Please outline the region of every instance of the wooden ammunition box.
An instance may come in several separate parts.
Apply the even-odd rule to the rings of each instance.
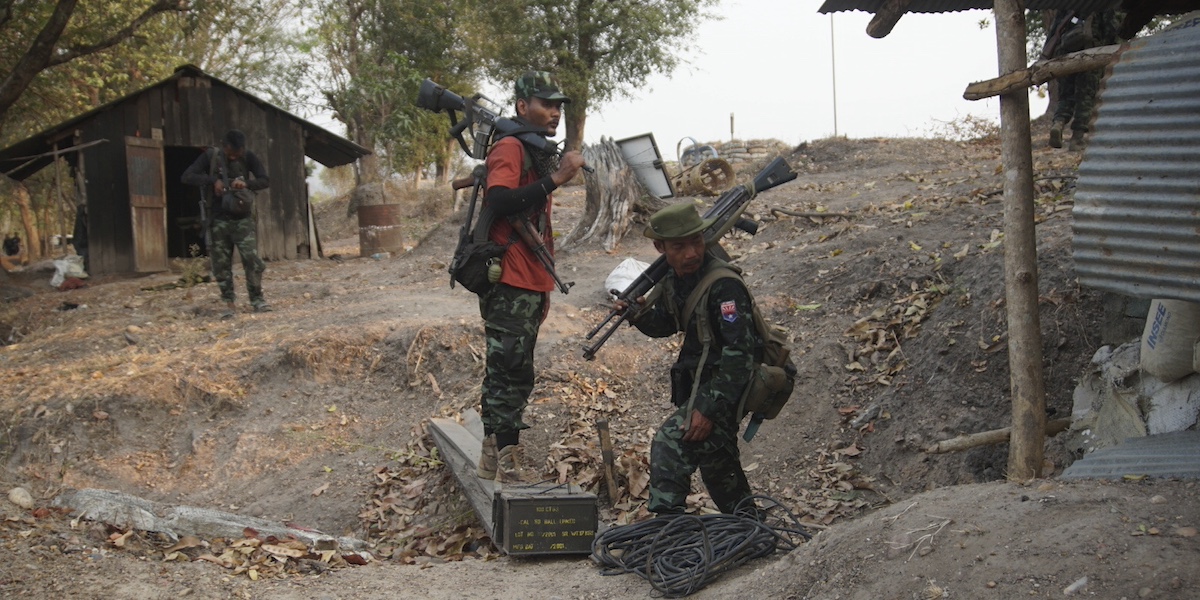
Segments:
[[[525,486],[507,486],[495,494],[493,501],[494,532],[493,541],[509,555],[589,554],[597,529],[597,502],[594,494],[584,492],[579,486],[572,484],[557,485],[542,483]]]

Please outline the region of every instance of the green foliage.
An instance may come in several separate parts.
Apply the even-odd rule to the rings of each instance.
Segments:
[[[163,65],[164,47],[157,44],[153,29],[165,20],[162,14],[119,44],[95,52],[85,53],[70,61],[41,70],[9,110],[0,109],[0,146],[32,134],[45,127],[117,98],[170,72],[171,64]],[[65,29],[55,45],[57,54],[84,49],[101,43],[126,27],[155,2],[151,0],[80,0]],[[0,19],[0,73],[11,73],[29,51],[34,40],[50,18],[56,3],[38,0],[12,2],[11,19]]]
[[[417,108],[415,101],[421,80],[428,76],[453,89],[472,88],[479,61],[467,34],[476,29],[473,0],[430,2],[423,0],[318,0],[313,12],[315,24],[312,30],[318,51],[329,65],[319,88],[337,119],[345,123],[355,141],[371,148],[377,157],[364,162],[368,167],[377,160],[376,172],[363,173],[364,178],[371,181],[392,172],[412,173],[431,163],[445,164],[449,158],[445,117]]]
[[[643,86],[652,73],[670,73],[681,63],[683,51],[699,23],[714,16],[708,10],[717,0],[500,0],[490,4],[489,19],[494,25],[487,53],[489,75],[503,81],[511,81],[527,69],[549,70],[556,74],[572,102],[568,107],[568,118],[585,119],[589,109],[619,97],[629,97]],[[571,140],[572,131],[568,126],[568,145],[574,147],[579,140]]]
[[[304,0],[194,0],[190,11],[167,20],[163,25],[163,47],[176,48],[183,62],[194,64],[209,73],[235,86],[250,92],[286,110],[297,110],[310,69],[311,37],[303,34]]]
[[[285,108],[293,108],[309,64],[304,55],[309,41],[297,33],[303,0],[193,0],[186,12],[169,11],[149,20],[120,43],[41,70],[11,109],[0,116],[0,147],[170,76],[179,64],[192,63],[222,79]],[[66,51],[96,45],[129,25],[156,1],[152,0],[80,0],[56,48]],[[14,1],[11,20],[0,19],[0,72],[10,72],[28,51],[31,43],[49,18],[56,3],[39,0]]]

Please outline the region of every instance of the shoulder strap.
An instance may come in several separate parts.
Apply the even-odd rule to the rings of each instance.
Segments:
[[[724,266],[719,266],[714,268],[702,278],[686,301],[684,310],[682,314],[682,329],[686,330],[693,315],[697,313],[696,308],[706,301],[709,292],[712,286],[717,280],[725,278],[732,278],[742,281],[740,276],[734,269]],[[698,318],[702,327],[700,334],[702,340],[711,341],[711,332],[707,330],[707,311],[699,311]]]
[[[709,326],[707,310],[696,310],[698,306],[702,308],[706,304],[710,289],[717,280],[725,278],[734,278],[741,281],[741,277],[735,269],[722,265],[713,268],[703,277],[688,297],[685,303],[685,309],[681,317],[681,330],[685,332],[691,321],[691,317],[695,314],[697,319],[697,332],[702,343],[702,352],[693,377],[692,388],[685,413],[685,425],[690,424],[690,415],[699,387],[702,373],[707,361],[713,339],[712,332]]]

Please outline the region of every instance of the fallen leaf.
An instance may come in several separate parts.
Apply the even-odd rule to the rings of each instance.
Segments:
[[[110,535],[109,540],[115,547],[122,548],[124,547],[126,542],[133,533],[132,529],[122,534],[114,533]]]
[[[342,559],[344,560],[349,564],[358,566],[362,566],[368,564],[368,560],[359,554],[355,553],[353,554],[342,555]]]
[[[183,537],[177,542],[165,550],[168,555],[174,552],[185,549],[202,546],[204,542],[195,536],[188,535]]]
[[[284,556],[294,558],[299,558],[308,554],[307,550],[301,550],[278,544],[262,544],[261,549],[273,555]]]
[[[310,494],[314,497],[320,496],[321,494],[329,488],[330,484],[331,483],[327,482],[326,483],[313,490]]]

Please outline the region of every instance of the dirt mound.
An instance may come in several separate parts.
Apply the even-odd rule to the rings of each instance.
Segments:
[[[270,583],[235,577],[207,562],[171,564],[171,583],[159,588],[158,571],[113,545],[104,527],[75,531],[64,518],[6,508],[0,542],[43,567],[23,571],[19,559],[0,566],[0,589],[13,595],[57,585],[63,592],[88,598],[95,570],[78,556],[104,556],[107,576],[123,575],[125,595],[192,590],[207,598],[233,595],[383,597],[386,590],[423,581],[429,598],[450,598],[481,589],[527,594],[555,580],[563,597],[645,597],[642,580],[599,577],[587,560],[479,561],[493,555],[425,434],[425,419],[453,415],[477,404],[483,346],[475,296],[449,287],[445,267],[455,241],[456,224],[430,208],[453,202],[447,190],[411,206],[407,250],[385,259],[357,258],[356,225],[337,201],[316,210],[328,260],[270,263],[263,280],[275,312],[220,321],[216,285],[170,288],[178,274],[106,279],[75,291],[42,293],[4,305],[0,321],[12,325],[18,343],[1,348],[4,482],[28,486],[41,506],[61,488],[103,487],[168,502],[225,510],[372,540],[382,563],[305,581],[281,570]],[[698,596],[761,593],[769,597],[931,597],[935,588],[972,598],[997,588],[1055,595],[1085,574],[1105,594],[1150,588],[1162,597],[1195,587],[1191,575],[1158,568],[1151,579],[1108,566],[1191,547],[1194,491],[1188,484],[1078,484],[1028,488],[1003,483],[1006,445],[935,455],[923,451],[938,440],[1008,425],[1010,416],[1002,257],[1004,240],[999,149],[995,143],[841,138],[805,143],[788,158],[801,177],[755,199],[751,210],[764,224],[756,237],[739,234],[724,244],[745,271],[766,318],[790,330],[801,380],[789,407],[742,450],[754,490],[780,500],[821,536],[774,566],[765,561],[729,576]],[[588,246],[565,249],[559,262],[563,279],[578,282],[569,295],[555,295],[536,353],[538,377],[527,416],[530,457],[548,478],[569,479],[600,493],[595,420],[608,419],[618,454],[618,498],[603,497],[605,521],[624,522],[644,516],[647,448],[654,429],[669,411],[665,374],[679,342],[647,339],[622,328],[591,363],[580,356],[582,337],[608,310],[603,279],[626,255],[648,261],[655,251],[633,234],[613,254]],[[1072,386],[1097,346],[1102,309],[1097,292],[1076,286],[1069,249],[1071,190],[1078,154],[1037,150],[1040,303],[1048,404],[1055,417],[1070,414]],[[558,230],[566,232],[583,211],[583,189],[575,186],[556,192]],[[1074,459],[1060,442],[1050,441],[1045,474],[1051,477]],[[1140,550],[1122,542],[1143,520],[1147,526]],[[164,546],[147,537],[144,555],[160,561]],[[693,511],[712,509],[705,493],[689,498]],[[1094,517],[1090,537],[1071,536]],[[1079,552],[1056,551],[1066,538]],[[1166,498],[1142,507],[1146,494]]]

